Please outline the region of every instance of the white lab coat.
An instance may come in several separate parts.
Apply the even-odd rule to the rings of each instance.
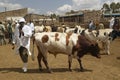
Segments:
[[[16,52],[19,53],[19,49],[21,45],[22,46],[24,47],[28,50],[28,54],[31,55],[30,48],[30,37],[32,36],[32,32],[29,26],[25,25],[24,26],[22,29],[22,30],[24,34],[24,37],[22,34],[20,38],[19,36],[19,26],[20,25],[16,26],[15,31],[14,33],[15,37],[13,41],[13,44],[16,44]]]
[[[26,25],[30,26],[31,30],[34,31],[34,24],[33,23],[29,23]]]
[[[113,17],[110,21],[109,29],[110,27],[112,30],[113,27],[115,18]]]

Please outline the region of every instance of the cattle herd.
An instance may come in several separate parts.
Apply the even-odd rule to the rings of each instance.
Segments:
[[[97,58],[101,58],[100,53],[101,55],[101,52],[107,55],[110,55],[110,45],[112,41],[114,41],[115,38],[117,38],[117,36],[120,36],[120,32],[119,34],[114,31],[113,29],[108,29],[110,28],[104,29],[94,30],[90,31],[89,29],[82,28],[82,27],[77,25],[75,28],[65,27],[56,27],[46,26],[40,25],[42,26],[35,26],[35,33],[32,38],[33,42],[32,60],[33,58],[34,60],[34,45],[36,44],[38,52],[38,56],[37,57],[39,66],[39,70],[42,70],[42,66],[41,62],[43,61],[48,71],[49,72],[51,73],[52,71],[49,66],[48,63],[47,57],[48,53],[50,53],[57,57],[57,54],[64,54],[68,56],[68,70],[71,71],[72,71],[71,64],[72,64],[72,60],[73,58],[77,59],[78,62],[80,66],[80,71],[84,71],[84,69],[82,65],[81,59],[84,55],[89,54]],[[1,42],[1,38],[0,36],[0,40]]]

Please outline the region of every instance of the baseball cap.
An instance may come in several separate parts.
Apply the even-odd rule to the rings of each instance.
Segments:
[[[20,22],[24,22],[25,23],[26,22],[24,18],[22,18],[18,21]]]

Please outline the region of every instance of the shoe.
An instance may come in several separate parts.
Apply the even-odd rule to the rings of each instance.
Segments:
[[[25,67],[22,68],[24,73],[28,72],[27,71],[27,68]]]

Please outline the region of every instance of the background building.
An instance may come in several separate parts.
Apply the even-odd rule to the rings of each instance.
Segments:
[[[68,12],[64,15],[58,16],[53,18],[52,16],[41,15],[39,14],[28,13],[28,9],[26,8],[21,9],[8,11],[5,10],[5,12],[0,12],[0,20],[2,21],[13,20],[11,21],[18,20],[22,17],[23,17],[27,20],[25,21],[29,21],[32,20],[35,24],[36,25],[44,24],[45,25],[50,25],[51,23],[55,23],[56,25],[56,22],[58,26],[59,25],[63,23],[68,25],[69,26],[74,26],[75,24],[79,24],[83,27],[87,27],[90,21],[91,20],[92,20],[96,23],[98,23],[102,22],[105,26],[105,27],[109,27],[109,21],[111,18],[112,17],[116,17],[120,19],[120,13],[104,13],[100,10],[91,10],[93,11],[89,10],[75,11]]]
[[[35,25],[39,25],[44,24],[45,25],[49,25],[54,22],[56,22],[56,19],[53,19],[49,16],[42,15],[30,13],[31,14],[27,14],[23,17],[27,20],[25,21],[30,21],[30,20],[34,22]]]
[[[1,21],[12,20],[22,17],[24,17],[27,13],[28,15],[28,11],[27,8],[23,8],[23,9],[14,10],[2,12],[0,12],[0,19]]]

